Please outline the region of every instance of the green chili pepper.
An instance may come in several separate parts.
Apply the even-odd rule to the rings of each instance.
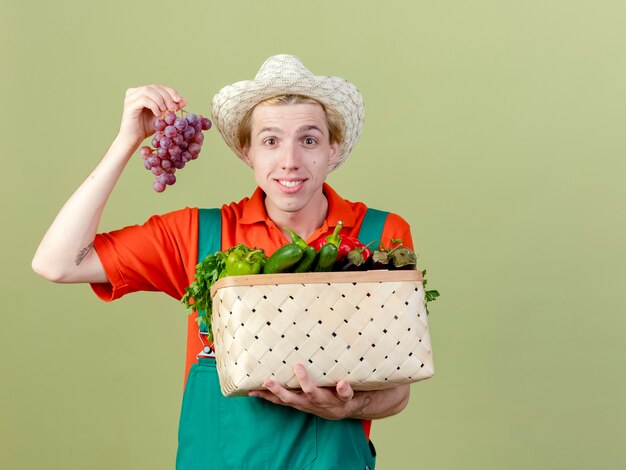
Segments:
[[[313,246],[309,246],[302,237],[288,227],[282,227],[290,234],[292,243],[300,247],[303,251],[303,255],[292,270],[295,273],[309,272],[311,270],[316,259],[317,251]]]
[[[318,253],[318,257],[317,262],[315,268],[315,272],[326,272],[331,271],[337,259],[338,253],[337,247],[331,244],[327,244],[322,247]]]
[[[343,227],[343,223],[339,221],[333,233],[326,238],[326,242],[320,249],[318,253],[317,262],[315,268],[315,272],[324,272],[331,271],[338,256],[338,248],[341,242],[341,238],[339,233]]]
[[[297,245],[304,250],[308,246],[305,240],[299,235],[288,227],[282,227],[290,234],[292,243]]]
[[[311,246],[307,246],[304,250],[304,254],[293,270],[294,273],[302,273],[311,271],[313,267],[317,257],[317,252],[315,248]]]
[[[303,257],[304,251],[297,244],[292,243],[284,245],[274,252],[268,259],[263,268],[263,273],[268,274],[283,273],[288,271]]]
[[[331,244],[335,246],[337,249],[340,246],[342,238],[339,234],[343,227],[343,222],[339,221],[332,234],[327,237],[326,240],[327,240],[326,244]]]

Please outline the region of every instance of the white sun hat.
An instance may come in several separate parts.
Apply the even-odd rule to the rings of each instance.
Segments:
[[[301,95],[315,99],[327,107],[333,109],[343,117],[344,127],[344,138],[339,147],[338,154],[329,166],[329,171],[336,169],[345,161],[359,139],[364,119],[364,103],[360,92],[353,84],[339,77],[325,76],[316,76],[306,68],[300,59],[291,55],[275,55],[265,61],[253,80],[240,81],[223,88],[212,98],[212,113],[213,121],[228,146],[242,159],[242,151],[238,139],[238,131],[242,121],[248,111],[262,101],[276,96],[290,94]]]

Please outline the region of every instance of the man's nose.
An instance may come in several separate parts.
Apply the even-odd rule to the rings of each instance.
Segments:
[[[300,159],[301,157],[299,149],[294,143],[288,142],[284,142],[282,146],[281,163],[282,168],[298,168],[300,165]]]

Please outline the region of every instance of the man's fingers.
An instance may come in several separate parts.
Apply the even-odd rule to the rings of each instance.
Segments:
[[[277,396],[273,393],[269,391],[261,390],[254,390],[256,391],[251,391],[247,394],[250,396],[261,398],[271,402],[275,404],[282,405],[286,404],[280,400],[278,396]]]
[[[158,85],[149,85],[127,90],[126,98],[128,103],[136,105],[138,103],[151,110],[155,116],[159,116],[169,110],[177,111],[186,105],[186,101],[175,89]]]
[[[319,387],[314,384],[308,375],[304,367],[300,364],[296,364],[294,368],[295,375],[299,382],[302,390],[305,394],[309,396],[312,401],[321,403],[330,397],[328,395],[328,390]],[[345,402],[351,400],[354,395],[354,391],[347,381],[341,379],[336,386],[336,396],[340,401]]]
[[[144,92],[147,96],[158,104],[160,111],[159,115],[162,114],[169,110],[178,110],[177,105],[173,98],[171,94],[165,87],[157,85],[152,85],[145,87]]]
[[[187,102],[178,92],[176,89],[169,87],[165,86],[161,87],[168,93],[176,109],[181,109],[186,106]]]
[[[267,388],[267,391],[263,391],[261,395],[256,395],[278,404],[286,404],[292,406],[296,406],[301,402],[299,394],[293,392],[285,388],[273,380],[266,380],[262,385]],[[268,398],[266,397],[276,398],[276,400]]]
[[[294,370],[295,374],[300,383],[302,391],[293,391],[287,389],[271,378],[262,383],[266,390],[249,391],[249,396],[259,397],[278,405],[290,406],[303,411],[315,414],[326,419],[341,419],[350,415],[357,405],[355,393],[350,384],[344,380],[340,381],[334,388],[326,387],[317,387],[311,380],[302,365],[295,365]]]
[[[294,372],[297,379],[303,392],[308,395],[315,396],[318,388],[311,380],[308,375],[304,367],[300,364],[296,364],[294,367]]]
[[[343,401],[346,402],[352,399],[354,395],[354,391],[347,381],[342,380],[336,385],[337,394],[338,398]]]

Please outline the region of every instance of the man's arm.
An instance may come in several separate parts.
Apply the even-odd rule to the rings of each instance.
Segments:
[[[39,245],[32,262],[32,267],[35,272],[50,281],[68,283],[91,282],[108,282],[107,276],[93,246],[99,223],[106,203],[125,166],[143,140],[153,133],[152,123],[155,117],[160,115],[169,109],[177,110],[185,106],[186,101],[173,89],[156,85],[127,89],[124,104],[124,110],[119,132],[108,151],[94,170],[68,200],[58,214]]]
[[[408,403],[410,394],[410,386],[406,385],[375,391],[355,392],[346,381],[340,381],[335,388],[323,388],[315,386],[310,379],[303,366],[298,364],[294,368],[295,374],[299,381],[302,391],[295,392],[286,389],[276,382],[269,380],[264,383],[268,391],[252,391],[248,395],[263,398],[276,404],[293,407],[300,410],[314,414],[323,418],[332,420],[348,418],[363,419],[375,419],[387,417],[398,413],[404,409]]]

